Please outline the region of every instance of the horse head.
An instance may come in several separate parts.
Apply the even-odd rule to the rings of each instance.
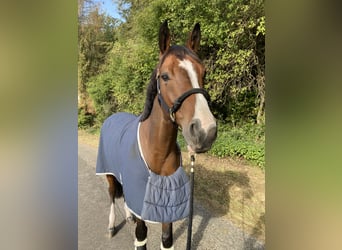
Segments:
[[[216,120],[210,110],[208,103],[210,98],[209,95],[203,88],[205,69],[204,65],[196,54],[199,48],[201,35],[200,26],[197,22],[189,36],[186,46],[170,45],[170,32],[166,21],[160,26],[159,37],[159,45],[160,53],[159,62],[156,73],[158,97],[160,105],[165,111],[164,113],[175,123],[179,126],[186,141],[191,150],[197,153],[205,152],[209,150],[217,135],[217,129]]]

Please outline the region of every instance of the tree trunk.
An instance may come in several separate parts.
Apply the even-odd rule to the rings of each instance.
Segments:
[[[260,101],[257,115],[257,124],[263,124],[265,121],[265,117],[264,113],[265,114],[264,110],[265,102],[265,96],[263,93],[260,97]]]

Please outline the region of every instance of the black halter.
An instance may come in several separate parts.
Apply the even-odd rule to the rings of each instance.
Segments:
[[[160,82],[159,77],[160,79],[159,75],[157,78],[157,82],[158,100],[160,105],[169,115],[173,123],[174,122],[175,124],[175,114],[181,106],[185,99],[190,96],[190,95],[199,93],[204,95],[204,96],[209,103],[210,101],[210,97],[207,91],[202,88],[193,88],[188,91],[187,91],[184,93],[174,101],[173,106],[171,107],[168,106],[163,97],[160,90]]]

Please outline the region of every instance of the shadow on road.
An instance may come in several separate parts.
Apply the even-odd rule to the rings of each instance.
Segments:
[[[260,244],[257,243],[259,239],[263,237],[263,231],[265,224],[265,213],[254,216],[257,221],[254,226],[246,230],[245,225],[249,223],[250,224],[252,219],[248,212],[250,212],[248,206],[251,205],[251,199],[253,198],[254,194],[250,184],[250,180],[246,172],[229,170],[218,171],[209,169],[200,164],[196,164],[195,169],[195,200],[201,204],[208,205],[204,207],[213,207],[215,211],[207,213],[194,208],[194,217],[197,215],[200,219],[199,226],[195,229],[193,227],[192,244],[192,248],[197,249],[200,244],[207,227],[212,218],[218,218],[233,212],[233,214],[229,216],[234,216],[239,219],[239,228],[244,231],[248,231],[252,233],[243,233],[244,250],[256,249],[260,249]],[[174,233],[174,238],[175,240],[183,234],[187,234],[187,228],[188,222],[186,219]],[[184,167],[188,174],[191,166],[185,165]]]
[[[246,238],[244,240],[244,250],[247,250],[252,249],[256,242],[256,240],[262,233],[261,228],[264,227],[265,223],[265,213],[261,213],[263,214],[259,217],[259,219],[256,224],[254,228],[253,229],[252,237]]]
[[[207,227],[209,222],[211,218],[211,216],[203,216],[203,214],[200,214],[195,212],[194,215],[194,216],[198,215],[201,217],[198,229],[193,231],[191,248],[194,249],[198,249],[199,244],[203,237],[204,232]],[[184,220],[174,233],[174,240],[176,241],[178,237],[179,237],[183,234],[187,234],[188,224],[188,220]]]
[[[126,220],[123,220],[120,224],[116,225],[115,228],[113,237],[125,226],[126,222]]]

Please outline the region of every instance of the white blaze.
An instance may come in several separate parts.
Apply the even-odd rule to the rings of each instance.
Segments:
[[[195,108],[195,112],[193,118],[194,119],[199,119],[201,122],[202,127],[205,131],[211,126],[209,125],[215,124],[215,119],[212,114],[209,108],[207,101],[203,95],[201,94],[195,94],[196,99]],[[185,59],[181,61],[180,60],[179,66],[186,70],[187,72],[193,88],[200,88],[198,81],[197,74],[191,62],[191,61]]]

